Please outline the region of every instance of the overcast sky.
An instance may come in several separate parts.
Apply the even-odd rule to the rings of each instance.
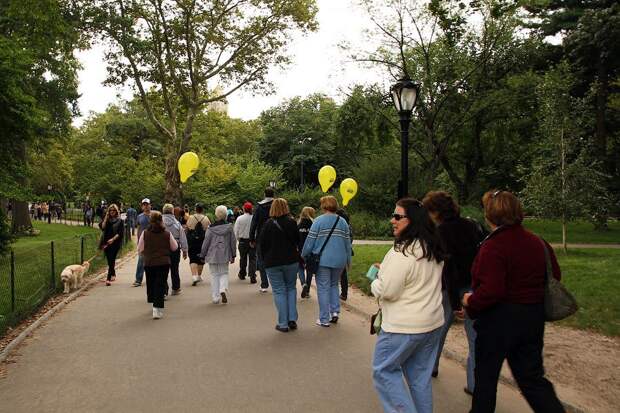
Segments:
[[[275,94],[268,96],[252,96],[251,91],[242,89],[229,97],[229,115],[236,118],[251,119],[258,117],[262,111],[278,104],[284,100],[296,96],[306,96],[312,93],[321,92],[337,99],[341,97],[339,90],[356,83],[383,83],[388,87],[390,79],[383,79],[378,72],[362,67],[348,60],[346,53],[339,50],[338,44],[345,41],[364,48],[363,29],[372,26],[366,14],[354,5],[354,0],[318,0],[319,10],[318,16],[319,28],[317,32],[294,39],[289,48],[293,63],[283,71],[271,71],[270,79],[276,87]],[[103,112],[110,103],[117,102],[119,98],[126,99],[132,96],[133,90],[104,87],[102,83],[106,76],[106,69],[101,46],[87,51],[79,52],[78,56],[84,66],[79,75],[80,82],[79,91],[81,95],[79,106],[83,116],[74,120],[74,124],[78,127],[91,112]]]

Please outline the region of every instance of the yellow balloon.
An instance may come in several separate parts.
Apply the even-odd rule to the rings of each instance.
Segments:
[[[182,154],[178,160],[178,167],[180,175],[180,179],[182,183],[186,182],[188,178],[192,176],[197,170],[199,165],[199,159],[197,154],[193,152],[186,152]]]
[[[319,182],[323,191],[323,192],[327,192],[334,183],[336,179],[336,171],[331,165],[327,165],[322,167],[319,171],[318,176]]]
[[[341,183],[340,187],[340,191],[343,201],[344,206],[348,205],[349,201],[357,194],[358,188],[358,184],[354,179],[350,178],[345,178]]]

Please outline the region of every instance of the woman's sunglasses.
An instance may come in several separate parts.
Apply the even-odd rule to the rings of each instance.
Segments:
[[[399,221],[404,218],[409,218],[405,215],[403,215],[394,213],[393,215],[392,213],[392,218],[393,218],[397,221]]]

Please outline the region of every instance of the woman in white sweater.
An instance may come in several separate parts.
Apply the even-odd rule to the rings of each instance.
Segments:
[[[390,249],[379,266],[378,276],[371,284],[372,294],[378,298],[382,312],[382,323],[373,358],[373,381],[385,412],[409,412],[432,413],[432,400],[431,377],[434,362],[438,349],[441,328],[444,322],[441,289],[441,276],[445,254],[434,226],[426,210],[420,202],[412,198],[405,198],[398,201],[391,222],[395,238],[394,247]],[[403,374],[408,385],[403,384]]]

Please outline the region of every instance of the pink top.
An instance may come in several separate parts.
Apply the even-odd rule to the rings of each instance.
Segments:
[[[170,243],[169,243],[171,252],[172,251],[176,251],[178,248],[178,244],[172,235],[173,234],[168,234],[170,235],[169,239]],[[141,254],[144,250],[144,231],[143,231],[139,239],[137,249],[138,247],[138,253]]]

